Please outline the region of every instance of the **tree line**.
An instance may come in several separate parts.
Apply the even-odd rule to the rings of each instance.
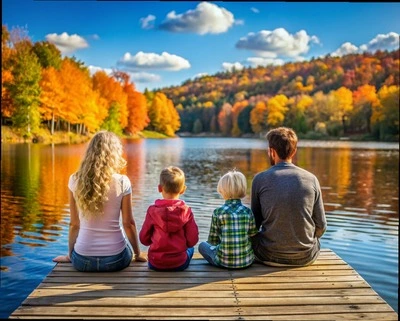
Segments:
[[[73,57],[62,57],[56,46],[46,41],[32,43],[25,29],[15,28],[10,31],[2,25],[2,123],[9,122],[22,135],[29,137],[35,134],[42,125],[47,126],[52,134],[56,131],[73,131],[79,134],[89,134],[101,129],[106,129],[116,133],[130,135],[135,134],[145,129],[150,129],[172,137],[180,127],[180,118],[171,100],[167,98],[165,94],[160,92],[138,92],[128,74],[121,71],[114,71],[109,75],[103,71],[99,71],[91,76],[88,67]]]
[[[353,54],[340,57],[326,57],[303,62],[289,63],[282,66],[274,66],[247,68],[209,75],[186,81],[182,85],[159,89],[173,101],[179,111],[182,125],[180,130],[193,133],[212,132],[230,136],[239,136],[245,134],[263,133],[272,127],[284,125],[296,129],[299,133],[313,137],[356,135],[369,139],[399,141],[399,49],[391,52],[379,51],[373,53]]]

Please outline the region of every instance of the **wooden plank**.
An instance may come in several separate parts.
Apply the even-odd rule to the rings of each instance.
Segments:
[[[180,284],[170,284],[166,283],[162,284],[112,284],[86,283],[43,283],[38,286],[38,289],[47,288],[70,289],[82,289],[93,290],[112,289],[116,291],[123,290],[131,290],[154,291],[170,291],[174,290],[197,291],[213,291],[226,290],[229,285],[229,289],[233,289],[233,284],[209,283],[201,284],[183,288]]]
[[[316,296],[318,297],[325,296],[329,297],[334,296],[350,296],[375,295],[374,291],[368,288],[328,289],[311,289],[290,289],[238,291],[231,290],[209,291],[189,291],[185,290],[173,291],[175,290],[167,291],[145,290],[131,290],[127,289],[123,290],[107,289],[96,289],[89,291],[86,288],[82,289],[37,289],[32,292],[29,297],[71,296],[78,297],[167,297],[172,298],[189,297],[193,298],[202,297],[213,298],[226,297],[234,295],[238,298],[259,298],[282,297],[301,297]]]
[[[148,284],[159,283],[165,283],[169,284],[171,283],[178,284],[182,287],[199,284],[216,282],[226,284],[232,283],[229,277],[223,278],[212,277],[196,278],[189,279],[176,277],[172,278],[162,278],[152,277],[136,279],[127,277],[103,277],[97,274],[95,275],[92,274],[84,277],[74,277],[72,281],[70,277],[60,277],[56,278],[48,277],[46,280],[47,283],[66,283],[70,282],[83,283],[96,283],[117,284],[121,283],[126,284],[135,284],[144,283]]]
[[[394,311],[386,304],[356,304],[358,305],[347,303],[349,304],[340,304],[316,305],[318,304],[310,305],[284,306],[269,306],[263,307],[261,306],[256,308],[252,307],[240,307],[240,315],[243,316],[263,316],[267,319],[270,318],[274,318],[279,315],[284,316],[289,320],[291,318],[297,320],[297,317],[301,315],[312,315],[316,316],[329,314],[342,313],[347,313],[349,319],[352,319],[352,313],[365,313],[370,312],[389,313]]]
[[[99,297],[141,297],[148,298],[146,297],[185,298],[200,298],[204,297],[211,298],[218,298],[231,296],[233,297],[235,293],[233,289],[227,290],[225,286],[224,290],[202,291],[173,290],[169,291],[143,290],[121,290],[109,289],[103,290],[97,289],[88,291],[87,289],[43,289],[37,289],[32,292],[29,297],[33,298],[34,297],[68,296],[81,297],[90,297],[94,298]],[[342,294],[345,295],[346,293],[339,290],[337,293],[338,295]],[[362,294],[361,290],[358,294]],[[259,297],[263,297],[261,293]]]
[[[294,289],[292,290],[307,289],[311,290],[320,289],[343,289],[370,288],[368,284],[364,281],[346,281],[344,282],[318,282],[296,283],[295,284],[289,283],[259,283],[261,284],[247,283],[235,284],[236,291],[240,292],[244,290],[262,290],[285,289]]]
[[[337,264],[321,265],[314,265],[303,267],[299,267],[289,269],[291,270],[305,270],[309,271],[316,270],[344,270],[348,269],[353,270],[349,265],[341,261],[342,262]],[[179,273],[189,272],[200,271],[212,273],[226,273],[226,269],[220,268],[205,264],[201,265],[190,265],[188,269]],[[258,271],[262,272],[271,271],[280,271],[283,269],[280,267],[272,267],[257,263],[255,263],[249,268],[242,271]],[[157,272],[149,270],[147,266],[143,267],[139,267],[131,265],[123,270],[117,273],[136,272],[147,272],[164,273],[168,272]],[[66,271],[67,272],[77,272],[71,264],[66,265],[58,265],[54,267],[53,271],[56,272]]]
[[[174,307],[170,308],[162,307],[163,308],[155,307],[146,308],[136,307],[123,307],[122,309],[119,307],[97,307],[94,309],[91,307],[54,306],[50,309],[46,306],[32,307],[28,306],[24,306],[14,312],[12,316],[19,317],[25,316],[30,317],[33,315],[47,317],[57,317],[72,316],[76,318],[80,318],[88,316],[95,318],[99,316],[107,317],[112,316],[116,318],[129,316],[129,318],[133,316],[142,319],[150,317],[162,318],[167,316],[171,319],[175,319],[175,317],[193,317],[193,316],[210,318],[215,316],[238,317],[238,308],[225,307],[219,308],[214,306],[212,309],[198,308],[178,308]]]
[[[151,317],[164,317],[168,316],[172,319],[178,316],[182,317],[197,316],[202,317],[226,316],[235,317],[239,316],[246,318],[253,316],[264,316],[265,319],[274,319],[278,316],[283,316],[288,320],[296,319],[302,315],[313,315],[314,317],[322,315],[337,314],[341,313],[346,314],[348,319],[353,319],[352,314],[366,313],[370,312],[375,313],[390,313],[390,308],[383,304],[350,305],[308,305],[290,306],[284,309],[280,306],[258,307],[256,310],[254,307],[248,308],[244,307],[234,309],[213,307],[212,309],[196,308],[189,309],[185,307],[181,308],[175,308],[155,307],[151,308],[133,307],[123,307],[122,309],[118,307],[97,307],[94,309],[90,307],[55,306],[50,309],[44,306],[38,307],[23,307],[17,311],[13,316],[25,316],[40,315],[49,317],[62,316],[67,316],[82,317],[89,316],[93,317],[104,316],[112,316],[117,318],[121,317],[132,316],[144,318]]]
[[[46,306],[50,305],[65,306],[89,306],[96,307],[100,306],[127,307],[187,307],[236,307],[236,305],[250,307],[288,306],[307,305],[333,305],[348,304],[350,301],[353,305],[366,304],[386,304],[381,298],[375,295],[349,296],[311,297],[291,297],[243,298],[235,299],[234,293],[230,293],[228,298],[222,297],[217,299],[208,297],[182,297],[176,300],[176,298],[164,297],[121,297],[117,296],[107,297],[94,297],[89,295],[77,297],[65,295],[61,296],[29,297],[22,303],[27,306]]]
[[[204,307],[208,308],[213,307],[236,307],[237,303],[233,292],[230,293],[228,298],[222,297],[217,299],[213,298],[199,297],[183,297],[176,301],[176,298],[152,297],[94,297],[88,296],[84,297],[66,296],[28,297],[23,303],[25,306],[72,306],[76,307],[83,306],[101,307],[105,306],[110,307],[164,307],[168,308],[175,307]]]
[[[276,271],[248,270],[232,271],[224,271],[215,273],[210,271],[183,271],[179,273],[180,277],[186,278],[194,278],[211,277],[217,279],[222,279],[228,277],[241,278],[251,276],[272,276],[270,275],[279,276],[322,276],[345,275],[355,275],[358,273],[352,269],[336,270],[296,270],[292,269],[282,270],[283,269]],[[146,277],[167,278],[172,278],[176,277],[176,272],[156,272],[152,271],[134,272],[127,271],[119,273],[118,277],[131,278],[142,278]],[[47,278],[73,277],[87,277],[87,272],[61,271],[53,271]],[[114,279],[115,272],[102,272],[100,277],[113,277]]]
[[[388,321],[398,321],[397,316],[392,313],[379,312],[375,312],[371,312],[359,313],[358,312],[352,313],[330,313],[322,314],[324,313],[312,314],[296,314],[295,316],[291,315],[277,315],[269,316],[269,319],[264,315],[257,316],[251,315],[252,316],[245,315],[241,315],[241,320],[275,320],[294,320],[298,321],[303,320],[355,320]]]

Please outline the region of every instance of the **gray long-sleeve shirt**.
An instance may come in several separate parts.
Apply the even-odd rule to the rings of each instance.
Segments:
[[[310,256],[315,250],[318,240],[326,230],[326,219],[319,182],[315,175],[291,163],[281,162],[273,166],[269,169],[256,175],[252,181],[251,202],[251,208],[254,214],[257,228],[262,227],[262,236],[260,241],[263,251],[270,256],[279,258],[302,259]]]

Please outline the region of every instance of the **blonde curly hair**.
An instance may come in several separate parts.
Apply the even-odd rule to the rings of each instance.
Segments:
[[[118,136],[112,132],[104,131],[100,131],[92,137],[79,169],[75,174],[75,178],[77,181],[77,187],[74,196],[77,204],[81,211],[83,216],[88,215],[98,215],[103,213],[103,204],[108,200],[107,195],[110,189],[110,184],[113,173],[118,173],[127,163],[122,155],[123,151],[121,142]]]

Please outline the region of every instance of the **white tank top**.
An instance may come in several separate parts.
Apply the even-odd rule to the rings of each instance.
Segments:
[[[74,249],[78,254],[86,256],[109,256],[118,254],[123,251],[127,244],[124,232],[120,223],[121,205],[123,196],[131,194],[131,183],[127,176],[119,174],[113,174],[108,195],[108,200],[104,205],[104,213],[96,217],[83,218],[79,208],[80,227],[78,236],[75,244]],[[69,179],[68,188],[74,193],[76,189],[76,181],[73,174]]]

